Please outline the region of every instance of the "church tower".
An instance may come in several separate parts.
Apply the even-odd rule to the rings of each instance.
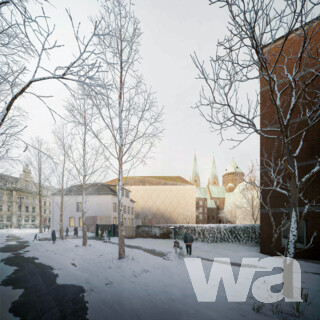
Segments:
[[[190,182],[196,186],[196,187],[200,187],[200,179],[198,169],[196,155],[194,154],[193,164],[191,178],[190,177]]]
[[[215,159],[213,154],[211,169],[211,172],[210,177],[208,182],[208,186],[219,186],[219,182],[216,168]]]

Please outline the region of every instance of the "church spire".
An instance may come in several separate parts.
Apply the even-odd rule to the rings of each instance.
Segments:
[[[214,155],[213,155],[211,168],[211,172],[209,180],[209,185],[214,186],[219,186],[218,176],[217,173],[215,161]]]
[[[194,154],[193,164],[191,178],[190,177],[190,182],[194,184],[196,187],[200,187],[200,179],[198,170],[197,161],[196,155]]]

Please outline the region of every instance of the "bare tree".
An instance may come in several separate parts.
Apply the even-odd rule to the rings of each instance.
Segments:
[[[48,147],[41,137],[35,137],[31,142],[28,149],[28,153],[26,157],[26,160],[30,166],[32,171],[35,178],[35,185],[38,198],[39,208],[39,232],[42,233],[43,231],[43,198],[48,188],[48,187],[52,172],[52,160],[49,154]]]
[[[244,221],[255,224],[259,223],[260,213],[260,190],[258,178],[257,174],[258,170],[256,164],[252,163],[247,174],[246,175],[240,189],[241,202],[237,204],[237,208],[242,210],[242,214],[244,215]]]
[[[218,42],[216,55],[210,58],[209,69],[194,53],[192,60],[198,71],[198,78],[204,82],[199,100],[195,107],[209,123],[212,129],[220,133],[223,139],[226,130],[233,128],[237,132],[231,139],[238,145],[254,134],[258,134],[274,151],[262,150],[261,167],[264,177],[260,182],[263,192],[269,192],[269,196],[263,196],[263,203],[268,210],[276,238],[285,225],[283,220],[280,226],[275,223],[271,210],[271,202],[277,197],[283,197],[283,201],[290,223],[290,231],[285,253],[286,257],[294,257],[296,250],[297,232],[299,224],[315,203],[315,199],[308,199],[305,192],[307,184],[320,172],[319,158],[315,157],[314,166],[305,174],[298,165],[305,138],[315,126],[319,125],[320,113],[319,75],[320,71],[319,44],[316,37],[319,31],[319,19],[312,20],[320,4],[319,1],[305,0],[268,1],[216,0],[209,4],[221,4],[229,13],[228,35],[222,40]],[[262,89],[255,97],[251,92],[247,96],[246,105],[241,104],[242,92],[259,81]],[[269,120],[259,122],[260,116]],[[260,108],[260,98],[262,103]],[[303,210],[298,209],[303,206]]]
[[[71,61],[64,65],[58,65],[48,68],[44,62],[49,58],[51,53],[62,47],[54,38],[55,32],[55,26],[50,23],[50,19],[46,14],[42,5],[49,1],[34,1],[39,12],[32,13],[28,8],[28,1],[20,0],[9,0],[5,1],[0,1],[0,99],[0,131],[9,114],[18,100],[22,95],[28,94],[32,95],[44,103],[48,107],[51,112],[54,112],[45,101],[46,95],[42,95],[38,93],[30,91],[33,84],[44,81],[51,80],[56,80],[61,82],[68,88],[67,82],[87,83],[91,83],[98,68],[94,61],[88,61],[92,55],[90,47],[93,38],[98,24],[93,22],[93,30],[91,34],[87,39],[79,34],[79,26],[74,26],[71,14],[67,12],[71,23],[78,52]]]
[[[89,96],[98,113],[93,132],[103,147],[105,154],[111,155],[108,161],[109,167],[118,177],[118,214],[119,236],[119,259],[123,259],[125,255],[125,245],[124,241],[125,233],[123,222],[123,208],[122,204],[123,190],[123,177],[140,164],[145,161],[162,133],[161,123],[162,119],[162,109],[158,107],[154,94],[146,86],[137,69],[140,59],[139,51],[141,35],[140,21],[134,15],[131,2],[123,0],[113,0],[109,1],[101,1],[101,23],[97,31],[98,35],[95,45],[98,59],[102,69],[106,71],[105,77],[100,76],[102,91],[96,95]]]
[[[70,98],[66,107],[68,114],[67,120],[71,126],[71,130],[72,144],[70,150],[70,156],[71,168],[69,172],[75,181],[79,182],[82,193],[82,206],[81,210],[82,214],[82,224],[83,246],[87,246],[87,237],[86,214],[88,209],[87,206],[87,198],[86,193],[90,183],[102,177],[106,174],[106,168],[103,162],[104,158],[100,145],[91,133],[90,129],[94,120],[95,113],[93,108],[88,99],[86,94],[83,94],[85,88],[81,87],[77,93]]]
[[[64,232],[63,219],[65,200],[65,191],[70,181],[70,175],[69,173],[71,169],[70,166],[71,141],[70,130],[69,131],[66,123],[63,122],[56,126],[53,132],[54,138],[54,151],[52,152],[52,156],[54,164],[54,171],[56,183],[60,197],[60,203],[59,207],[60,211],[60,227],[59,229],[60,239],[64,239]]]
[[[19,148],[24,148],[24,151],[26,151],[26,146],[22,143],[21,138],[22,133],[25,128],[25,122],[26,116],[21,108],[16,108],[8,117],[6,121],[0,130],[0,162],[2,165],[9,164],[13,161],[17,161],[19,158],[15,151]]]

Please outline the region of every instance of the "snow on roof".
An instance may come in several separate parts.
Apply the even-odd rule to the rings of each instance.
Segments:
[[[225,198],[225,194],[226,192],[224,187],[222,186],[209,186],[209,190],[211,195],[211,197],[218,198]]]
[[[237,163],[233,160],[232,160],[230,164],[228,166],[225,172],[226,173],[239,172],[243,172],[239,167]]]
[[[207,189],[206,187],[197,187],[196,190],[196,198],[201,199],[205,198],[206,200],[207,198],[207,208],[216,208],[216,206],[214,200],[210,200],[210,198],[208,194]]]

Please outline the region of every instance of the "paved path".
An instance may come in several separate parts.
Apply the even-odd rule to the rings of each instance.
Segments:
[[[85,291],[82,286],[73,285],[57,284],[56,280],[58,276],[54,273],[54,269],[47,265],[37,262],[35,257],[25,257],[22,251],[28,248],[28,241],[24,241],[20,238],[14,235],[7,236],[7,244],[0,248],[0,252],[12,254],[0,262],[4,264],[16,268],[13,273],[4,279],[1,284],[3,286],[9,286],[15,289],[22,289],[23,293],[12,303],[8,312],[21,319],[32,320],[47,320],[74,319],[78,320],[87,319],[88,308],[84,296]]]

